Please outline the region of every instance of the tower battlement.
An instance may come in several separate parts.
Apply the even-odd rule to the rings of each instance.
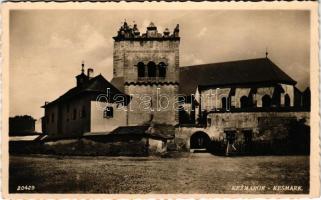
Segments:
[[[177,24],[173,31],[172,33],[167,27],[163,32],[163,33],[158,32],[157,27],[153,22],[150,23],[148,27],[146,27],[146,32],[141,34],[136,24],[131,25],[126,22],[124,22],[122,26],[119,29],[116,36],[112,38],[116,41],[131,40],[131,41],[158,40],[180,40],[179,33],[179,24]]]

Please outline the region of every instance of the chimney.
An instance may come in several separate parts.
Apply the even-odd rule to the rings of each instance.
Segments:
[[[94,70],[92,68],[88,68],[87,71],[87,75],[88,79],[91,79],[93,76]]]

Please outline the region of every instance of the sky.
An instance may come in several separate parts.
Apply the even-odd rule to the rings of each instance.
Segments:
[[[172,31],[179,23],[181,40],[180,45],[180,66],[221,62],[265,57],[266,48],[268,52],[268,57],[284,71],[299,83],[295,85],[302,91],[309,86],[310,32],[310,13],[306,11],[264,10],[266,11],[208,10],[193,11],[189,10],[137,10],[133,11],[127,10],[18,10],[10,12],[10,19],[9,86],[10,116],[29,114],[37,119],[42,118],[44,110],[40,107],[46,102],[54,100],[76,85],[75,76],[80,73],[81,62],[84,61],[86,67],[94,68],[94,75],[101,74],[108,80],[112,80],[113,39],[122,22],[137,23],[141,33],[146,31],[146,27],[152,21],[157,26],[160,33],[167,27]]]

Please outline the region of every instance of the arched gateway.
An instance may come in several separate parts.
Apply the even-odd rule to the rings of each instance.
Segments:
[[[205,132],[199,131],[197,132],[196,132],[191,136],[190,141],[190,149],[206,149],[208,146],[210,142],[210,138],[209,137]]]

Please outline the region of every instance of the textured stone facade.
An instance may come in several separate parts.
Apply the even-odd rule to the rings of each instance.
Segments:
[[[274,131],[275,134],[282,137],[282,133],[285,131],[280,131],[281,129],[286,127],[286,123],[283,122],[291,120],[293,119],[296,120],[304,119],[306,124],[306,125],[310,125],[310,112],[252,112],[250,113],[212,113],[208,114],[208,121],[207,128],[211,134],[209,135],[213,138],[218,139],[222,139],[225,129],[235,129],[239,134],[244,129],[253,131],[253,133],[258,134],[264,135],[264,131]],[[271,124],[267,121],[270,120]],[[266,125],[270,124],[270,127]],[[277,129],[273,129],[273,125],[275,128]],[[273,139],[272,137],[268,139]]]
[[[131,82],[144,81],[148,80],[147,77],[147,66],[149,62],[154,62],[156,65],[163,62],[167,65],[166,73],[166,77],[157,80],[163,82],[178,82],[179,70],[179,40],[158,40],[136,41],[126,40],[124,41],[114,41],[114,72],[114,77],[123,77],[126,82]],[[146,79],[143,78],[138,80],[138,68],[137,66],[139,62],[144,63],[145,67],[145,74]]]
[[[137,29],[132,29],[125,23],[121,28],[118,34],[114,39],[114,78],[121,77],[124,79],[125,89],[125,93],[130,95],[132,99],[128,109],[128,125],[137,125],[151,123],[151,122],[165,124],[170,124],[174,125],[178,123],[178,112],[172,108],[177,99],[178,88],[179,84],[179,47],[180,39],[177,34],[170,36],[168,31],[163,34],[157,33],[157,28],[151,23],[147,29],[146,34],[140,35]],[[163,93],[166,97],[160,98]],[[149,107],[151,109],[144,109]]]
[[[171,84],[167,85],[151,84],[153,85],[139,85],[141,86],[132,85],[126,86],[126,90],[132,98],[130,103],[128,107],[128,125],[138,125],[147,124],[152,121],[156,123],[163,124],[169,124],[174,125],[178,123],[178,113],[174,106],[179,106],[175,102],[177,101],[177,97],[178,85]]]
[[[46,127],[45,133],[53,137],[63,137],[78,136],[84,133],[90,131],[90,115],[91,117],[90,101],[91,97],[89,96],[87,97],[75,99],[65,102],[61,104],[55,104],[50,106],[45,109],[45,118],[44,122]]]
[[[225,136],[226,131],[234,130],[232,131],[236,133],[236,140],[243,140],[244,136],[244,131],[250,131],[253,135],[252,141],[260,140],[258,141],[272,141],[272,140],[285,138],[289,133],[291,127],[291,123],[300,121],[300,120],[304,119],[305,125],[310,126],[310,112],[252,112],[250,113],[212,113],[208,114],[208,123],[206,127],[180,127],[176,128],[175,141],[179,149],[184,150],[190,150],[191,136],[197,133],[202,132],[206,134],[211,140],[218,141],[223,141],[226,135]]]
[[[222,88],[215,88],[215,87],[201,91],[199,96],[197,100],[201,102],[201,109],[209,111],[212,110],[229,110],[232,108],[242,108],[242,97],[246,97],[247,101],[248,101],[249,107],[259,107],[257,108],[263,107],[263,97],[267,96],[271,99],[278,99],[278,106],[285,107],[285,96],[288,95],[289,103],[288,107],[293,107],[295,98],[294,97],[294,86],[292,85],[280,84],[283,90],[282,91],[276,90],[276,86],[258,86],[254,85],[251,87],[238,87],[234,88],[232,93],[232,87]],[[224,106],[222,105],[225,97],[226,102]],[[256,92],[251,92],[254,90]],[[273,104],[273,102],[270,103]]]

